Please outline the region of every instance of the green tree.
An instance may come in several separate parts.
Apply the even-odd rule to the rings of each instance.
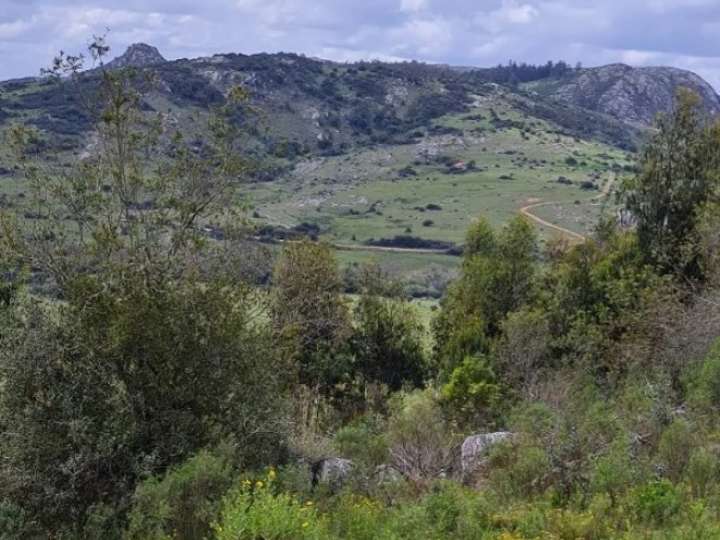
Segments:
[[[87,522],[101,518],[96,509],[106,507],[116,516],[126,510],[130,493],[140,478],[160,473],[206,446],[227,439],[235,442],[239,457],[252,467],[274,460],[283,446],[285,381],[280,380],[285,366],[271,345],[269,330],[257,322],[258,295],[206,262],[224,258],[235,231],[224,225],[225,243],[211,242],[204,227],[238,217],[227,210],[243,171],[235,127],[230,120],[244,96],[243,91],[232,91],[226,104],[212,114],[208,126],[211,136],[202,152],[193,151],[180,134],[164,134],[159,118],[149,118],[142,110],[143,75],[131,70],[81,72],[80,57],[59,56],[53,70],[63,84],[93,91],[88,102],[96,120],[97,145],[93,154],[67,171],[44,170],[26,152],[35,134],[20,125],[10,135],[26,174],[31,202],[47,219],[31,220],[4,215],[0,245],[10,261],[18,261],[17,271],[31,267],[54,284],[62,302],[28,298],[13,310],[0,344],[0,426],[2,494],[25,510],[53,537],[68,529],[79,536]],[[90,46],[96,58],[107,52],[101,41]]]
[[[491,367],[486,358],[468,356],[463,361],[450,375],[449,382],[442,387],[441,396],[444,403],[450,410],[452,415],[463,425],[475,429],[482,425],[486,426],[493,418],[496,413],[501,395],[501,388]]]
[[[296,366],[300,383],[311,391],[314,403],[307,411],[306,424],[311,425],[316,421],[321,397],[332,397],[337,384],[346,380],[350,365],[349,342],[352,332],[348,306],[342,294],[341,281],[334,255],[330,247],[324,244],[304,241],[289,243],[285,246],[277,261],[273,275],[273,286],[270,305],[271,323],[279,344],[286,344]]]
[[[353,341],[353,350],[356,357],[356,367],[361,375],[366,381],[387,385],[390,390],[397,391],[407,384],[418,388],[425,379],[426,369],[423,346],[423,336],[424,330],[412,305],[402,297],[401,289],[376,267],[365,268],[361,295],[353,311],[355,326]]]
[[[442,306],[442,311],[434,324],[436,343],[436,355],[440,370],[447,376],[465,357],[489,352],[490,339],[499,336],[502,321],[508,313],[517,310],[533,298],[536,274],[537,239],[531,224],[521,217],[516,217],[496,237],[485,221],[480,220],[469,230],[466,244],[470,248],[465,252],[460,279],[452,285]]]
[[[637,232],[641,246],[648,260],[659,266],[663,271],[676,273],[695,278],[702,277],[696,253],[687,253],[683,247],[694,231],[699,209],[713,198],[717,197],[720,184],[720,122],[711,123],[704,118],[701,109],[700,98],[689,90],[681,89],[678,93],[675,107],[672,112],[658,117],[657,130],[643,151],[640,164],[642,168],[637,176],[625,182],[622,192],[626,207],[637,221]]]

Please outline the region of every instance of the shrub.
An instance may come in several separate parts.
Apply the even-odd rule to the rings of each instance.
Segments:
[[[394,538],[390,529],[392,524],[389,514],[378,502],[365,497],[354,495],[346,495],[341,497],[333,507],[331,525],[332,538],[341,538],[349,540],[380,540]]]
[[[488,362],[485,358],[474,356],[467,356],[460,365],[453,370],[448,383],[442,387],[442,400],[449,408],[453,416],[468,424],[475,422],[487,421],[493,417],[501,396],[500,387]]]
[[[720,407],[720,343],[719,341],[702,364],[697,373],[694,381],[692,381],[690,391],[690,401],[696,409],[711,414],[715,413]]]
[[[495,469],[490,476],[491,483],[498,492],[506,497],[530,497],[543,493],[547,485],[546,480],[550,472],[550,459],[545,449],[535,446],[522,446],[514,447],[506,445],[497,445],[490,451],[490,458],[491,468]]]
[[[698,498],[705,497],[709,494],[710,490],[716,485],[718,478],[719,466],[717,456],[710,451],[704,448],[697,448],[691,455],[688,462],[686,470],[686,478],[691,488],[693,495]]]
[[[662,525],[666,524],[679,512],[682,502],[681,495],[675,486],[669,480],[661,480],[651,482],[637,488],[633,491],[629,506],[634,509],[637,517],[645,522],[657,525]]]
[[[0,540],[15,540],[19,538],[26,538],[33,539],[42,537],[41,532],[36,529],[26,511],[20,507],[7,500],[2,500],[0,503]]]
[[[437,477],[452,465],[452,451],[456,441],[450,432],[437,400],[430,390],[424,390],[398,396],[392,406],[393,411],[388,424],[387,434],[392,465],[408,479],[418,484]]]
[[[275,493],[274,484],[274,474],[271,470],[265,478],[257,480],[245,479],[224,499],[219,521],[212,526],[216,540],[311,540],[330,539],[326,523],[310,500],[304,503],[297,498],[287,493]]]
[[[663,433],[660,439],[658,450],[658,456],[665,469],[668,478],[675,482],[679,481],[682,477],[689,460],[693,445],[694,432],[690,425],[684,420],[680,419],[674,421]]]
[[[610,451],[596,459],[591,474],[591,487],[596,492],[605,493],[608,495],[613,506],[617,504],[619,496],[627,489],[631,486],[634,479],[634,470],[630,458],[629,449],[626,444],[616,444]]]
[[[231,467],[227,458],[206,451],[202,451],[175,469],[170,471],[162,478],[150,478],[138,486],[133,497],[133,506],[129,517],[128,538],[141,540],[162,539],[171,536],[177,540],[192,540],[207,537],[210,532],[210,524],[217,519],[221,500],[226,491],[231,487]]]
[[[340,455],[352,460],[356,464],[364,465],[368,467],[376,467],[386,462],[388,455],[387,441],[381,430],[382,425],[377,417],[364,416],[339,430],[336,434],[334,444]]]

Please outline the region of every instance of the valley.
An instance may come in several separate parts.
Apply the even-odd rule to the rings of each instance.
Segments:
[[[422,292],[421,284],[439,273],[451,277],[460,259],[443,253],[460,251],[468,225],[481,217],[498,227],[520,212],[530,218],[544,241],[561,235],[575,241],[590,233],[603,213],[613,214],[613,197],[604,197],[600,190],[634,172],[636,151],[646,134],[646,121],[668,104],[638,94],[636,108],[642,112],[624,123],[624,111],[605,108],[605,93],[627,91],[636,76],[648,80],[648,74],[630,69],[573,69],[563,64],[518,86],[501,84],[511,67],[462,71],[420,63],[388,64],[379,62],[340,64],[289,54],[244,56],[233,54],[166,62],[155,48],[139,43],[108,66],[130,66],[150,75],[154,82],[143,98],[148,117],[157,116],[167,137],[178,131],[188,140],[203,141],[208,115],[234,85],[240,84],[250,94],[250,111],[236,120],[246,132],[246,152],[252,169],[244,179],[239,204],[265,241],[309,235],[339,247],[338,258],[349,265],[372,259]],[[32,78],[0,83],[0,128],[20,122],[38,128],[37,156],[52,168],[92,154],[94,141],[82,103],[94,80],[90,71],[74,89],[47,79]],[[5,148],[0,155],[0,206],[22,209],[27,193],[13,158]],[[665,97],[678,84],[691,84],[703,91],[708,110],[715,110],[714,97],[689,73],[661,70],[651,75]],[[594,90],[595,101],[577,101],[577,88]]]

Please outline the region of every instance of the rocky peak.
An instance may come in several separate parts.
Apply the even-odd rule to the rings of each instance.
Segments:
[[[680,69],[668,67],[643,67],[637,68],[622,64],[612,64],[606,66],[584,69],[569,79],[564,80],[555,90],[554,97],[588,109],[607,114],[627,123],[647,126],[652,124],[657,114],[671,109],[677,90],[681,87],[685,87],[699,94],[706,111],[712,115],[720,115],[720,99],[711,85],[694,73]]]
[[[143,43],[137,43],[129,46],[124,54],[116,58],[107,64],[108,68],[112,69],[132,66],[133,67],[142,67],[162,63],[166,61],[157,48]]]

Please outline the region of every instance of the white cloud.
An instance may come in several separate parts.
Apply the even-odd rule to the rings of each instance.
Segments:
[[[540,15],[537,8],[529,4],[520,4],[514,0],[503,0],[502,8],[497,12],[499,18],[514,24],[529,24]]]
[[[0,40],[6,40],[13,39],[19,36],[25,32],[32,27],[31,23],[27,21],[19,20],[14,21],[6,23],[0,23]]]
[[[426,8],[428,4],[427,0],[401,0],[400,10],[404,12],[417,12],[422,10]]]

